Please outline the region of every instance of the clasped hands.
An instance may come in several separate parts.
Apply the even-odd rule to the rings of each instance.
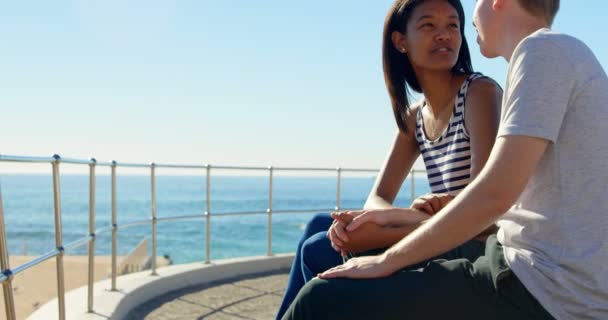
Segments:
[[[388,248],[404,237],[437,212],[453,199],[453,196],[446,194],[428,194],[417,199],[413,202],[411,208],[407,209],[396,208],[335,212],[331,215],[334,220],[327,234],[333,248],[344,256],[348,252],[356,253],[378,248]],[[364,256],[350,259],[345,263],[330,269],[318,275],[319,278],[324,279],[343,277],[350,278],[374,278],[385,277],[404,267],[384,252],[380,255]]]
[[[405,236],[422,222],[438,212],[450,202],[454,197],[448,194],[428,194],[415,199],[409,209],[401,208],[375,209],[335,212],[330,215],[334,220],[326,235],[330,240],[333,248],[344,256],[348,252],[357,253],[379,248],[387,248]]]

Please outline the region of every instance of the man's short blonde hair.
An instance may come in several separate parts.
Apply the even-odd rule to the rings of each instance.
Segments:
[[[549,25],[551,25],[559,9],[560,1],[558,0],[518,0],[521,6],[530,13],[535,16],[542,17],[546,20]]]

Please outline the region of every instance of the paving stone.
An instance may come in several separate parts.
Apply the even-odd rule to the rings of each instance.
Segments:
[[[288,277],[287,273],[282,273],[244,279],[236,279],[223,283],[182,289],[149,301],[131,312],[128,316],[128,320],[197,320],[201,319],[216,320],[256,320],[273,319],[281,301]]]

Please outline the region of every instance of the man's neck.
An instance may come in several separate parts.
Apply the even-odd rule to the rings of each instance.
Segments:
[[[508,28],[502,35],[502,42],[503,44],[500,51],[500,55],[508,62],[510,62],[512,56],[519,43],[527,37],[540,29],[550,27],[546,22],[538,20],[527,20],[521,21],[513,20],[512,25],[513,27]]]

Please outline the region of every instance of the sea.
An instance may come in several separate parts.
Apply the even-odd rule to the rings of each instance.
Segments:
[[[268,214],[228,215],[235,212],[265,212],[269,205],[269,178],[264,176],[212,176],[210,186],[211,237],[210,254],[212,260],[247,256],[266,255],[268,236]],[[38,256],[55,249],[53,188],[52,175],[40,174],[1,174],[0,179],[9,255]],[[161,218],[204,214],[206,207],[206,176],[166,176],[158,175],[156,181],[157,222],[157,255],[169,257],[174,264],[204,261],[206,244],[206,219],[165,221]],[[293,252],[308,220],[316,213],[329,212],[336,206],[337,177],[278,176],[273,179],[272,207],[274,212],[311,209],[313,213],[273,213],[272,218],[272,254]],[[121,228],[130,222],[151,219],[151,196],[150,177],[143,175],[118,175],[116,185],[117,197],[118,255],[127,255],[145,238],[151,245],[151,223]],[[61,176],[61,202],[62,238],[65,245],[86,237],[89,233],[89,175],[65,174]],[[96,231],[95,255],[111,255],[111,179],[109,175],[98,175],[96,179],[95,214],[95,227]],[[341,207],[355,209],[362,207],[375,180],[374,176],[342,177],[341,190]],[[404,182],[395,202],[396,206],[408,206],[411,201],[410,179]],[[415,195],[421,195],[429,192],[427,179],[419,174],[415,180]],[[83,246],[65,252],[70,255],[86,255],[89,247]]]

